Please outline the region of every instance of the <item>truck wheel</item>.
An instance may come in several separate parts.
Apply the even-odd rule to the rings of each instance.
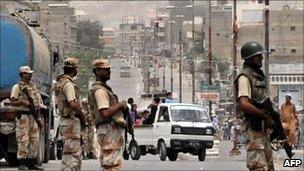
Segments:
[[[198,157],[199,161],[205,161],[206,155],[206,148],[203,148],[199,149],[198,153]]]
[[[160,142],[158,146],[159,148],[159,157],[161,161],[165,161],[166,160],[167,152],[166,147],[164,142]]]
[[[168,157],[170,161],[176,161],[178,156],[178,152],[176,152],[172,150],[168,150]]]
[[[129,147],[130,155],[133,160],[139,160],[141,155],[140,147],[137,145],[136,141],[132,140],[131,139]]]
[[[53,140],[50,144],[51,148],[50,146],[50,160],[55,160],[56,158],[56,150],[55,143]]]
[[[17,155],[16,153],[7,153],[7,161],[8,159],[7,163],[8,162],[10,166],[18,166],[18,162]]]

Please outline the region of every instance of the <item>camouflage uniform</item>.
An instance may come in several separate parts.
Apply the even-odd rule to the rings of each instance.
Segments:
[[[272,150],[271,145],[266,133],[265,121],[258,118],[250,117],[244,113],[242,114],[244,123],[243,128],[243,132],[244,130],[246,135],[247,157],[247,168],[250,170],[274,170]],[[269,98],[269,94],[266,88],[267,79],[262,75],[249,67],[244,65],[243,69],[240,74],[237,78],[238,83],[236,89],[238,93],[238,97],[245,96],[249,97],[250,99],[254,99],[255,101],[262,102],[268,98]]]
[[[19,111],[24,111],[24,114],[21,113],[21,117],[20,119],[16,119],[16,140],[18,144],[17,157],[18,159],[22,159],[31,158],[31,159],[36,158],[38,154],[39,144],[39,128],[37,123],[33,115],[29,113],[29,109],[24,107],[18,107]],[[33,99],[34,104],[35,106],[39,106],[39,96],[38,90],[35,85],[31,84],[26,84],[22,82],[17,83],[13,88],[11,97],[13,97],[16,99],[21,100],[28,101],[27,97],[26,96],[22,91],[23,88],[27,87],[28,90],[30,95]]]
[[[74,112],[69,106],[69,101],[66,94],[72,94],[77,98],[73,100],[78,100],[78,88],[74,82],[72,78],[66,75],[62,75],[57,78],[58,82],[55,88],[56,97],[60,118],[60,126],[59,131],[63,139],[64,144],[63,149],[63,153],[61,165],[61,170],[81,170],[81,159],[82,161],[81,152],[81,125],[80,120],[76,117]],[[65,93],[64,89],[68,84],[72,86]],[[74,61],[70,57],[66,60]]]
[[[83,152],[85,152],[87,154],[92,153],[95,157],[95,148],[94,143],[95,139],[94,134],[94,125],[93,118],[91,114],[87,109],[87,107],[84,108],[84,113],[86,114],[86,118],[87,126],[82,132],[82,139],[83,143],[82,148]]]
[[[89,95],[89,101],[90,111],[94,119],[94,122],[97,129],[98,142],[100,146],[100,161],[101,167],[106,170],[120,170],[122,161],[122,153],[124,141],[123,134],[124,130],[118,126],[113,123],[115,117],[119,118],[123,117],[122,111],[120,111],[109,119],[102,118],[99,112],[99,109],[108,108],[118,103],[118,99],[113,93],[112,89],[107,85],[101,82],[97,81],[92,85]],[[103,65],[104,60],[107,65],[107,60],[100,59],[93,62],[93,66],[97,68],[99,64]],[[100,103],[102,103],[103,107],[100,107]]]

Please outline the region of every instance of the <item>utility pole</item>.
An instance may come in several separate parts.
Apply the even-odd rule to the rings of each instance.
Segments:
[[[194,64],[195,66],[195,62],[194,53],[195,55],[194,48],[195,44],[194,33],[195,29],[194,28],[194,0],[192,0],[192,69],[191,67],[192,71],[191,69],[192,73],[192,103],[196,102],[195,101],[195,68]]]
[[[171,93],[173,93],[173,33],[172,24],[176,23],[174,21],[170,21],[170,50],[171,48],[170,53],[170,57],[171,57],[170,59],[171,65],[170,69],[171,71],[170,70],[171,74],[170,72],[171,77],[170,82],[171,80]]]
[[[165,31],[166,33],[165,26],[165,20],[163,20],[163,29],[164,27],[163,31],[164,35],[163,44],[163,92],[167,91],[166,90],[165,83],[165,65],[166,67],[165,63],[165,59],[166,53],[165,55],[166,45],[165,47],[166,43],[165,45],[166,39],[165,40],[166,36]]]
[[[233,23],[233,81],[236,79],[237,75],[236,65],[237,59],[237,46],[238,36],[237,19],[237,8],[236,0],[233,0],[233,18],[234,16]],[[238,155],[241,153],[237,146],[237,138],[236,140],[237,135],[236,130],[237,132],[237,122],[238,121],[234,120],[233,141],[233,148],[230,152],[230,155]],[[235,101],[237,97],[236,90],[235,86],[233,86],[233,90],[234,105],[233,103],[234,118],[236,118],[236,101]]]
[[[265,15],[264,19],[265,25],[265,52],[266,50],[265,59],[265,75],[267,79],[267,88],[269,91],[269,0],[265,0]]]
[[[181,24],[183,15],[179,15],[177,16],[179,19],[179,101],[181,104],[182,100],[182,22]]]
[[[209,87],[213,86],[212,85],[212,54],[211,37],[211,18],[212,20],[211,15],[211,0],[209,0],[209,29],[208,27],[209,35],[208,40],[209,44],[208,55],[208,68],[209,78],[208,83],[209,81]],[[212,112],[212,102],[209,98],[209,116],[211,116]]]

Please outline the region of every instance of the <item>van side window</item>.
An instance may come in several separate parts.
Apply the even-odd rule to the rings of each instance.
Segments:
[[[160,109],[158,119],[157,121],[160,122],[169,122],[170,121],[169,117],[168,108],[166,107],[160,107]]]

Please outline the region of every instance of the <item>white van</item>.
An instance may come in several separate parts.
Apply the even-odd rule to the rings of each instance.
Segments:
[[[193,155],[198,155],[199,161],[204,161],[206,156],[206,149],[212,149],[214,142],[214,136],[215,130],[212,125],[211,121],[206,111],[202,106],[190,104],[178,103],[163,103],[158,106],[158,109],[155,115],[154,123],[150,125],[144,125],[134,128],[135,141],[131,140],[127,148],[133,160],[138,160],[141,155],[146,155],[147,153],[154,154],[159,154],[160,160],[165,161],[167,156],[171,162],[176,160],[179,152],[185,153],[189,153]]]

